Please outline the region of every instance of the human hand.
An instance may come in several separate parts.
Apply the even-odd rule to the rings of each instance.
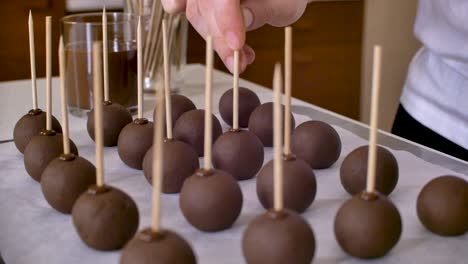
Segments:
[[[246,31],[254,30],[266,24],[279,27],[291,24],[297,20],[303,13],[307,4],[308,0],[162,0],[163,8],[169,13],[178,13],[185,12],[187,18],[198,33],[205,39],[208,34],[212,35],[214,48],[228,69],[233,72],[233,50],[239,50],[240,58],[240,72],[244,71],[248,64],[251,64],[255,58],[255,52],[250,46],[246,45]]]

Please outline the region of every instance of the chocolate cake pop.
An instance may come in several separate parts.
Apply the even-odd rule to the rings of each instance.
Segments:
[[[273,126],[272,122],[273,116],[273,102],[269,102],[260,105],[253,111],[249,119],[249,123],[248,127],[250,132],[254,133],[262,142],[265,147],[271,147],[273,143]],[[291,129],[294,129],[295,125],[295,120],[293,115],[291,113]],[[283,116],[284,114],[284,106],[283,109]]]
[[[250,131],[257,135],[265,147],[271,147],[273,143],[273,103],[265,103],[255,108],[249,119],[248,127]],[[291,91],[292,59],[292,31],[286,30],[285,39],[285,55],[286,69],[285,76],[286,94],[291,98]],[[283,128],[289,137],[290,132],[295,128],[295,120],[292,114],[289,102],[282,110],[283,118],[285,117],[285,111],[289,118],[285,118],[287,125],[289,124],[288,128]]]
[[[281,161],[282,165],[282,172],[285,176],[283,182],[283,195],[284,207],[295,211],[301,213],[307,209],[311,205],[315,198],[317,186],[315,176],[309,165],[303,160],[291,153],[291,122],[290,115],[284,116],[284,150]],[[279,162],[272,160],[263,167],[258,176],[256,189],[259,200],[266,210],[273,208],[274,200],[274,163]],[[291,29],[287,27],[285,34],[286,49],[285,59],[286,63],[285,80],[285,108],[286,112],[290,112],[292,86],[291,85],[292,63],[292,42]]]
[[[176,122],[179,118],[181,116],[186,112],[190,111],[191,110],[195,110],[196,108],[195,104],[187,97],[183,95],[177,94],[170,94],[170,98],[172,109],[171,120],[171,124],[174,126]],[[153,120],[156,120],[156,114],[154,110],[153,115]],[[162,118],[165,119],[165,116]]]
[[[402,231],[402,222],[398,209],[385,196],[378,193],[368,193],[364,191],[362,193],[354,195],[351,199],[345,202],[338,211],[335,218],[334,229],[337,241],[344,251],[353,256],[366,259],[371,258],[376,258],[384,256],[387,252],[391,250],[398,241]]]
[[[83,241],[89,246],[95,249],[104,251],[120,249],[133,237],[136,232],[138,227],[139,217],[137,206],[129,196],[119,189],[109,186],[104,185],[100,186],[93,185],[78,198],[73,207],[72,212],[72,220],[78,234]]]
[[[170,264],[174,263],[195,264],[196,258],[190,245],[180,236],[173,231],[167,230],[161,228],[161,214],[160,205],[161,201],[160,196],[162,183],[164,179],[162,174],[164,165],[162,162],[163,126],[163,122],[157,122],[154,137],[154,147],[152,163],[154,163],[153,170],[153,188],[152,203],[153,207],[151,227],[144,230],[128,243],[123,250],[120,262],[122,264],[148,264],[156,262]],[[163,93],[161,87],[157,91],[156,101],[159,103],[156,108],[156,114],[157,120],[161,120],[163,115]],[[163,40],[163,49],[167,50],[167,37],[166,20],[162,20]],[[167,56],[167,52],[163,53]]]
[[[368,158],[369,146],[361,146],[350,153],[344,160],[340,169],[340,177],[342,186],[349,194],[354,195],[359,193],[365,189],[366,181]],[[376,181],[376,188],[381,194],[388,195],[393,191],[397,184],[399,176],[399,169],[397,161],[393,154],[385,148],[377,145]]]
[[[46,113],[38,108],[37,99],[36,77],[35,58],[34,31],[33,18],[30,10],[28,22],[29,38],[30,58],[32,90],[32,102],[33,100],[32,109],[28,113],[19,119],[15,125],[13,133],[13,138],[15,145],[20,152],[23,153],[27,145],[34,136],[39,134],[41,130],[46,129],[45,125],[46,123]],[[55,117],[52,116],[52,129],[60,133],[62,132],[61,126]]]
[[[96,185],[92,186],[77,199],[72,209],[72,219],[76,230],[81,239],[89,246],[98,250],[114,250],[123,247],[134,235],[138,227],[139,215],[137,207],[134,201],[126,194],[122,191],[118,189],[104,184],[103,173],[104,173],[103,164],[103,113],[102,111],[101,60],[98,55],[101,53],[101,44],[97,41],[93,46],[94,82],[94,103],[96,126],[95,132],[96,138]]]
[[[302,160],[297,158],[293,155],[283,155],[282,158],[283,173],[285,176],[283,182],[284,194],[284,207],[300,213],[304,212],[313,202],[316,195],[317,185],[315,175],[309,165]],[[265,209],[272,208],[274,201],[274,160],[270,160],[259,172],[257,179],[256,187],[258,199]]]
[[[247,88],[239,87],[238,95],[239,97],[238,113],[239,117],[239,126],[242,128],[247,128],[250,116],[254,109],[260,105],[260,100],[254,92]],[[225,123],[233,127],[233,99],[234,89],[228,89],[221,97],[219,103],[219,108],[220,114]]]
[[[155,232],[150,229],[146,229],[138,234],[125,247],[122,253],[120,264],[148,264],[155,263],[156,259],[157,263],[166,264],[180,263],[183,264],[193,264],[197,263],[195,255],[189,243],[176,233],[169,230],[162,230]]]
[[[153,143],[153,123],[148,121],[146,118],[143,118],[143,80],[142,35],[141,21],[139,19],[138,24],[137,35],[138,79],[138,117],[133,122],[126,125],[120,133],[118,140],[118,153],[122,161],[127,165],[132,168],[141,170],[143,165],[143,160],[146,153]]]
[[[163,169],[163,176],[164,178],[162,188],[162,193],[179,193],[186,178],[192,175],[199,167],[199,162],[198,155],[191,146],[181,141],[173,139],[166,139],[163,144],[162,164],[164,164]],[[143,161],[143,171],[145,176],[149,183],[152,183],[152,172],[153,146],[147,152]]]
[[[381,50],[379,46],[374,46],[374,53],[371,112],[369,154],[368,169],[366,189],[362,192],[353,196],[340,207],[335,217],[334,228],[336,239],[344,251],[353,256],[366,259],[382,257],[390,251],[396,244],[401,236],[402,228],[402,223],[400,213],[390,200],[376,190],[376,163],[377,131],[378,117],[377,117],[380,74],[380,66]]]
[[[161,120],[165,119],[165,124],[160,124],[166,128],[166,140],[164,140],[162,147],[162,155],[161,159],[162,167],[162,175],[163,179],[161,188],[163,193],[179,193],[186,178],[192,175],[199,167],[198,153],[190,146],[186,143],[173,138],[173,126],[172,124],[173,118],[169,118],[174,116],[172,106],[173,98],[170,94],[169,69],[169,59],[167,47],[167,41],[165,19],[163,25],[163,56],[164,84],[165,114],[166,118],[161,117]],[[147,152],[143,161],[143,171],[146,178],[151,185],[153,181],[153,146]],[[155,107],[158,108],[159,104]]]
[[[119,104],[110,101],[102,102],[103,106],[103,117],[104,121],[103,125],[104,131],[104,146],[109,147],[116,146],[118,142],[118,138],[122,129],[128,124],[132,122],[132,117],[129,111],[123,106]],[[88,133],[92,140],[95,140],[94,131],[95,127],[94,112],[94,108],[88,114],[87,125],[87,129]]]
[[[71,213],[72,208],[76,200],[90,185],[95,184],[95,168],[93,164],[81,157],[76,156],[70,152],[68,121],[68,112],[66,98],[67,98],[64,80],[65,66],[63,41],[61,37],[60,41],[59,52],[60,80],[61,98],[62,122],[64,126],[63,133],[63,154],[51,161],[43,171],[40,182],[43,194],[48,203],[55,209],[63,213]]]
[[[47,112],[45,125],[47,130],[43,130],[37,135],[32,138],[24,150],[24,160],[25,168],[29,175],[36,181],[40,181],[41,175],[43,171],[50,161],[57,157],[62,153],[63,145],[61,134],[58,133],[52,129],[52,111],[51,68],[51,18],[49,15],[46,19],[46,96],[46,104]],[[71,142],[71,153],[78,154],[77,148],[73,142]]]
[[[198,110],[192,110],[185,113],[177,120],[174,129],[174,138],[178,140],[182,141],[188,144],[193,147],[200,157],[204,155],[203,148],[204,136],[204,132],[205,110],[196,109]],[[212,140],[215,141],[222,133],[222,128],[220,123],[218,119],[213,115],[212,116],[213,123]]]
[[[107,15],[103,13],[103,49],[104,77],[104,101],[102,102],[103,106],[103,120],[104,146],[110,147],[117,146],[119,136],[123,128],[128,124],[132,122],[132,116],[128,109],[118,103],[110,101],[109,90],[108,63],[107,24]],[[95,139],[94,133],[95,129],[94,108],[88,113],[87,126],[87,130],[89,135],[94,142]]]
[[[230,227],[236,220],[240,214],[243,202],[243,198],[241,190],[236,180],[229,174],[220,170],[212,169],[211,167],[212,127],[212,77],[213,61],[212,36],[207,36],[207,54],[205,105],[206,112],[204,130],[204,167],[185,180],[180,193],[180,207],[183,214],[189,223],[200,230],[210,232],[223,230]]]
[[[45,198],[51,207],[58,211],[66,214],[70,214],[74,204],[80,195],[87,190],[89,186],[95,184],[95,166],[87,160],[71,153],[59,155],[60,157],[53,159],[47,166],[42,174],[40,182],[42,191]]]
[[[249,131],[240,130],[239,127],[240,120],[239,111],[240,106],[239,103],[239,96],[240,94],[238,85],[239,71],[239,53],[236,49],[234,52],[234,96],[230,96],[235,101],[231,103],[231,109],[234,105],[231,115],[231,119],[233,126],[230,130],[220,136],[215,142],[213,146],[213,164],[214,168],[228,172],[238,180],[245,180],[254,177],[260,169],[263,163],[264,157],[264,152],[263,145],[256,135]]]
[[[261,264],[265,263],[274,264],[292,263],[299,264],[310,264],[315,254],[315,237],[313,232],[308,223],[298,214],[284,208],[280,213],[273,210],[268,211],[254,219],[248,226],[243,236],[242,245],[243,254],[247,263],[252,264]]]
[[[320,121],[307,121],[297,127],[292,134],[291,139],[291,150],[297,157],[305,161],[314,169],[326,169],[333,165],[339,158],[341,151],[341,141],[339,136],[335,129],[327,123]]]
[[[30,142],[27,146],[24,153],[24,162],[25,168],[28,174],[36,181],[40,182],[42,173],[49,163],[54,159],[60,156],[63,152],[63,147],[62,134],[56,132],[52,130],[42,130],[39,135],[33,137]],[[73,141],[70,140],[70,150],[72,154],[78,155],[78,151],[76,146]]]
[[[417,199],[417,213],[421,222],[429,231],[442,236],[457,236],[465,234],[468,230],[468,181],[459,177],[446,175],[436,178],[427,183],[420,192]]]
[[[274,132],[274,158],[275,162],[274,179],[274,208],[269,209],[267,212],[255,218],[248,226],[243,234],[242,245],[243,254],[247,263],[252,264],[257,264],[270,263],[277,264],[284,263],[307,264],[311,263],[315,254],[315,237],[312,228],[301,216],[294,212],[284,208],[283,199],[283,183],[281,149],[281,128],[282,124],[281,117],[280,99],[281,95],[281,67],[278,63],[275,67],[274,86],[275,97]]]
[[[14,128],[13,134],[13,138],[15,145],[20,152],[23,153],[26,147],[32,138],[40,133],[41,130],[45,130],[46,118],[46,112],[44,112],[38,108],[33,108],[25,115],[20,118],[17,122]],[[52,115],[52,129],[57,132],[61,134],[62,129],[60,124],[56,118]]]

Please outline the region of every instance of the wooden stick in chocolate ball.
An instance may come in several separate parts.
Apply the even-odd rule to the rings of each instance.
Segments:
[[[31,71],[32,109],[26,114],[19,119],[15,125],[13,133],[13,138],[15,145],[20,152],[23,153],[27,145],[33,137],[41,132],[41,130],[45,129],[46,121],[46,113],[41,110],[38,106],[37,99],[36,74],[35,57],[34,30],[34,25],[31,10],[29,13],[28,25],[29,37],[30,63]],[[62,131],[60,124],[56,118],[52,116],[52,128],[57,132],[61,133]]]
[[[120,264],[142,264],[158,262],[159,263],[179,263],[196,264],[196,258],[190,244],[179,235],[173,231],[161,228],[160,196],[163,179],[163,143],[163,122],[160,121],[155,124],[153,154],[153,185],[152,203],[153,207],[152,214],[152,223],[150,228],[146,228],[135,236],[124,248],[121,257]],[[156,112],[157,120],[163,120],[163,90],[157,88],[156,105]]]
[[[25,168],[29,175],[35,180],[39,182],[42,174],[47,165],[54,159],[62,154],[63,148],[63,143],[61,134],[52,129],[52,84],[51,80],[52,68],[52,57],[51,50],[52,36],[51,38],[52,19],[49,15],[46,18],[46,110],[46,122],[45,127],[47,128],[42,130],[39,134],[34,136],[27,145],[24,152],[24,160]],[[71,152],[77,155],[78,151],[75,144],[70,140]]]
[[[167,137],[162,145],[163,153],[161,159],[163,171],[162,175],[164,177],[161,189],[163,193],[179,193],[186,178],[192,175],[199,167],[198,153],[190,146],[186,143],[173,138],[172,115],[172,105],[170,91],[169,58],[168,52],[167,29],[166,21],[164,18],[162,22],[163,42],[163,55],[164,77],[164,88],[165,110],[166,118],[157,118],[154,120],[160,120],[155,123],[161,123],[162,119],[166,121],[166,133]],[[150,184],[152,183],[153,167],[153,147],[151,147],[145,155],[143,162],[143,171],[146,178]],[[157,104],[156,108],[160,106]]]
[[[264,150],[263,145],[259,138],[253,133],[249,131],[239,129],[239,71],[239,51],[235,50],[234,55],[233,97],[233,113],[232,111],[233,120],[232,124],[233,126],[230,130],[222,134],[215,142],[213,146],[213,164],[214,168],[227,172],[238,180],[246,180],[255,176],[262,167],[264,159]]]
[[[273,207],[263,214],[255,218],[248,226],[243,235],[242,246],[243,253],[247,263],[251,264],[270,263],[284,263],[307,264],[311,263],[315,254],[315,237],[311,226],[298,214],[293,211],[284,208],[283,199],[283,168],[282,145],[282,131],[281,86],[281,68],[280,64],[276,64],[274,78],[274,170],[274,203]]]
[[[207,123],[207,105],[205,110],[196,109],[188,111],[182,114],[177,120],[174,126],[174,135],[175,139],[185,142],[193,147],[200,157],[204,155],[209,156],[210,166],[211,169],[211,144],[222,134],[222,128],[218,119],[210,112],[209,123]],[[209,153],[205,153],[207,144],[209,144],[210,148],[208,149]],[[205,100],[208,100],[207,96],[211,96],[206,92]],[[211,100],[204,103],[211,105]],[[204,127],[208,125],[210,129],[209,131]],[[210,139],[206,139],[205,136],[210,136]],[[211,88],[211,83],[207,84]]]
[[[371,127],[370,142],[369,146],[361,146],[349,153],[344,159],[340,169],[340,178],[342,186],[349,194],[354,195],[361,193],[365,189],[369,187],[369,184],[373,185],[379,193],[387,196],[392,193],[398,183],[399,173],[399,169],[397,160],[391,152],[385,148],[376,144],[372,146],[372,143],[377,142],[377,130],[373,131],[372,124],[377,122],[377,113],[373,115],[371,111],[371,117],[375,119],[374,121],[371,119]],[[379,73],[374,72],[373,83],[376,87],[379,85]],[[375,65],[376,60],[380,60],[379,55],[375,53],[374,62],[374,66],[379,70],[381,65]],[[374,88],[373,93],[377,94],[375,99],[378,105],[378,88]],[[376,160],[371,162],[371,154],[376,156]],[[370,173],[374,176],[369,183],[369,172]],[[375,48],[374,51],[380,54],[380,48]],[[369,169],[375,170],[370,172]],[[377,107],[374,111],[378,111]]]
[[[337,161],[341,152],[341,141],[339,135],[333,127],[323,121],[306,121],[298,126],[293,132],[291,136],[291,140],[285,141],[285,153],[287,149],[293,152],[296,157],[305,161],[314,169],[324,169],[329,167]],[[287,27],[285,31],[286,35],[285,55],[285,74],[286,98],[290,98],[291,94],[287,91],[291,91],[292,79],[292,27]],[[286,103],[286,112],[290,111],[290,101]],[[285,137],[290,135],[289,131],[286,132]],[[286,123],[286,129],[289,129],[287,125]]]
[[[104,88],[105,100],[101,103],[104,105],[103,110],[103,120],[104,146],[110,147],[117,146],[119,136],[123,128],[128,124],[132,122],[132,116],[127,108],[115,102],[111,102],[110,94],[108,70],[108,48],[107,19],[107,15],[104,8],[102,17],[103,39],[103,55],[102,59],[105,71],[104,76]],[[94,131],[95,129],[94,108],[88,113],[87,126],[87,131],[92,140],[95,140]]]
[[[142,170],[143,168],[143,160],[148,150],[153,144],[153,122],[147,121],[149,120],[143,117],[143,75],[143,44],[142,31],[141,18],[139,16],[137,30],[137,44],[138,78],[138,115],[135,120],[124,127],[121,132],[118,139],[118,153],[122,161],[131,168]]]
[[[204,155],[207,156],[204,152],[209,141],[210,146],[208,155],[210,158],[210,168],[211,166],[211,145],[222,133],[222,127],[217,117],[212,114],[209,118],[211,121],[207,124],[207,110],[195,109],[196,110],[191,110],[184,113],[176,120],[174,127],[174,138],[190,145],[197,153],[200,157]],[[210,132],[207,131],[206,125],[210,125]],[[211,74],[207,69],[207,79]],[[206,101],[205,104],[209,103],[211,107],[211,102]],[[207,142],[206,136],[210,136]],[[207,84],[211,88],[211,83]],[[205,96],[209,96],[207,92]],[[208,51],[207,56],[210,55]],[[207,67],[208,65],[210,62],[207,62]],[[172,119],[174,120],[174,115]]]
[[[273,125],[271,120],[273,120],[273,103],[265,103],[255,108],[249,119],[248,127],[250,131],[257,135],[264,145],[266,147],[271,147],[273,143]],[[285,45],[286,77],[286,93],[289,93],[289,99],[290,97],[291,88],[292,54],[292,29],[288,26],[285,30]],[[285,139],[287,134],[290,137],[291,130],[295,129],[295,120],[290,109],[290,105],[283,108],[283,112],[288,113],[289,117],[285,117],[285,125],[289,125],[285,132]],[[289,146],[285,145],[286,149],[290,150]],[[284,143],[290,145],[290,143],[286,142]]]
[[[175,126],[175,122],[186,112],[197,109],[195,105],[190,99],[185,96],[178,94],[171,94],[171,90],[170,86],[171,78],[169,62],[170,58],[168,50],[167,22],[164,18],[162,21],[163,49],[163,59],[164,81],[164,89],[165,99],[164,101],[166,114],[164,115],[162,120],[167,120],[162,123],[166,126],[170,126],[170,128],[166,127],[166,133],[167,139],[173,139],[172,130]],[[153,119],[158,120],[156,116],[156,110],[157,106],[155,106],[155,110],[153,114]],[[164,193],[164,186],[163,191]]]
[[[366,189],[362,192],[353,196],[340,207],[335,217],[334,228],[336,238],[339,244],[345,252],[355,257],[367,259],[381,257],[387,254],[396,244],[401,236],[402,226],[402,222],[400,214],[398,210],[388,198],[377,191],[375,187],[376,171],[376,153],[378,118],[378,102],[380,78],[381,56],[381,46],[375,46],[374,51],[371,112],[369,158]]]
[[[423,187],[418,196],[416,209],[418,217],[421,222],[429,231],[442,236],[459,236],[465,234],[468,230],[468,181],[460,177],[448,175],[444,175],[431,180]]]
[[[96,169],[91,162],[70,152],[69,131],[68,121],[67,96],[65,82],[65,56],[62,36],[59,42],[59,61],[60,79],[61,101],[61,106],[63,130],[63,154],[51,161],[43,171],[40,182],[43,194],[47,202],[55,209],[60,212],[68,214],[70,213],[75,202],[78,198],[90,185],[95,184],[96,177],[95,175]]]
[[[103,115],[102,92],[102,60],[100,56],[102,49],[102,43],[96,41],[93,45],[94,111],[96,123],[95,129],[96,141],[96,184],[89,187],[76,201],[72,209],[72,217],[73,223],[78,234],[85,244],[92,248],[99,250],[114,250],[122,248],[134,235],[138,228],[139,218],[138,208],[133,200],[124,192],[116,188],[104,184],[103,136]]]
[[[239,126],[242,128],[247,128],[250,116],[254,109],[260,105],[260,101],[258,97],[254,92],[247,88],[239,87],[239,68],[236,68],[236,63],[239,64],[239,51],[234,51],[234,61],[233,88],[226,91],[221,97],[219,103],[219,108],[220,114],[222,118],[228,125],[232,126],[233,130],[239,130]]]
[[[212,36],[207,36],[206,58],[206,76],[205,107],[204,166],[193,175],[186,179],[182,187],[179,200],[181,210],[186,220],[196,228],[202,231],[209,232],[219,231],[229,228],[236,220],[240,214],[242,208],[243,200],[242,192],[236,180],[229,173],[211,168],[212,128],[212,79],[213,61]]]
[[[301,213],[310,207],[315,198],[317,185],[315,175],[308,163],[291,153],[291,115],[285,115],[284,130],[284,149],[282,157],[283,174],[287,177],[284,178],[284,199],[285,207],[296,212]],[[261,170],[258,176],[256,189],[259,200],[265,209],[271,208],[274,203],[274,192],[273,188],[274,176],[274,159],[266,164]],[[291,83],[292,67],[292,30],[290,26],[285,29],[285,69],[286,74],[285,83],[285,111],[289,114],[291,107],[291,93],[292,87]]]

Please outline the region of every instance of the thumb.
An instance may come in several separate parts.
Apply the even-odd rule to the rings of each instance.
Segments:
[[[161,0],[162,5],[164,9],[167,13],[173,14],[180,13],[185,11],[186,5],[187,0]]]
[[[251,17],[250,24],[246,26],[247,30],[253,30],[263,26],[263,25],[267,24],[278,27],[286,26],[292,24],[300,18],[304,12],[308,2],[308,0],[290,0],[286,1],[282,0],[268,0],[264,1],[252,0],[246,0],[242,2],[244,17]]]

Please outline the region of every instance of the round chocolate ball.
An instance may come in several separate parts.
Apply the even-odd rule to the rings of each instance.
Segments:
[[[186,178],[190,177],[199,167],[199,162],[198,155],[191,146],[181,141],[175,140],[170,140],[166,139],[162,147],[162,182],[161,191],[164,193],[179,193]],[[150,184],[152,184],[153,166],[153,160],[154,150],[152,146],[146,153],[143,163],[143,171],[146,178]]]
[[[126,125],[122,130],[119,136],[118,141],[118,153],[122,161],[128,166],[135,169],[141,170],[143,166],[143,160],[146,153],[153,143],[154,131],[153,126],[153,122],[149,122],[147,119],[143,118],[141,119],[136,119],[132,122]]]
[[[402,230],[402,221],[398,209],[383,195],[379,193],[369,193],[363,192],[354,196],[343,204],[336,214],[334,225],[335,235],[338,243],[342,248],[346,252],[352,256],[365,259],[382,257],[394,247],[399,240]]]
[[[36,110],[31,110],[25,115],[19,119],[15,125],[13,133],[13,138],[15,145],[20,152],[23,153],[27,145],[34,136],[40,133],[40,131],[46,129],[46,112],[44,112],[40,109],[34,109]],[[57,132],[61,134],[62,129],[60,124],[56,118],[52,115],[52,129]]]
[[[292,155],[286,156],[283,155],[282,163],[283,167],[283,197],[284,207],[297,212],[302,213],[311,205],[315,198],[317,186],[314,172],[306,162]],[[262,168],[257,178],[256,189],[259,200],[265,209],[271,209],[274,205],[274,160],[271,160]]]
[[[468,182],[461,178],[454,176],[442,176],[432,180],[423,187],[417,199],[417,213],[421,222],[429,231],[442,236],[457,236],[465,234],[468,230]]]
[[[28,174],[36,181],[40,182],[42,173],[49,163],[54,159],[60,156],[63,152],[63,138],[62,134],[52,131],[42,130],[39,135],[34,136],[26,147],[24,153],[24,162],[25,168]],[[78,151],[76,146],[71,139],[70,142],[70,149],[72,154],[78,155]]]
[[[108,102],[103,102],[103,138],[104,140],[103,145],[109,147],[117,145],[120,132],[126,125],[132,122],[132,118],[131,114],[128,109],[121,105],[116,103]],[[94,109],[88,113],[87,128],[88,133],[92,140],[95,140],[94,133],[95,128],[94,113]]]
[[[241,190],[237,182],[232,176],[225,172],[213,169],[208,171],[200,169],[193,175],[185,180],[180,195],[180,207],[183,214],[189,223],[199,230],[207,232],[213,232],[223,230],[232,226],[240,214],[243,202],[243,198]]]
[[[254,219],[248,226],[243,236],[242,245],[243,253],[247,263],[252,264],[262,264],[266,263],[273,264],[293,263],[298,264],[308,264],[312,262],[315,254],[315,239],[313,231],[309,224],[299,215],[293,211],[285,210],[279,212],[271,210]]]
[[[172,126],[174,127],[176,122],[180,116],[186,112],[190,111],[191,110],[195,110],[196,108],[195,104],[188,98],[185,96],[178,94],[171,94],[170,99],[171,99],[172,121]],[[156,120],[156,111],[153,111],[153,120]],[[165,121],[164,121],[164,127],[166,123]],[[164,115],[164,120],[165,120],[165,113]]]
[[[264,150],[263,145],[256,135],[251,132],[242,130],[232,130],[233,129],[221,135],[215,142],[213,146],[212,161],[215,168],[226,172],[230,174],[238,180],[245,180],[254,177],[262,167],[264,159]]]
[[[73,205],[80,195],[87,190],[89,186],[95,184],[96,178],[96,169],[92,163],[81,157],[72,154],[66,155],[62,154],[60,157],[56,158],[49,163],[43,172],[40,181],[43,194],[46,200],[51,206],[53,208],[60,212],[67,214],[71,213]]]
[[[255,109],[250,116],[248,125],[249,131],[253,132],[262,142],[265,147],[269,147],[273,146],[273,104],[274,103],[271,102],[262,104]],[[294,117],[291,112],[291,130],[293,130],[295,126],[295,121]],[[282,106],[283,112],[283,121],[284,119],[284,106]]]
[[[120,249],[134,236],[137,230],[139,221],[139,214],[138,209],[135,203],[129,196],[119,189],[109,186],[98,187],[94,185],[82,194],[75,203],[72,210],[72,217],[73,223],[78,234],[85,243],[92,248],[103,251]]]
[[[162,230],[158,232],[155,232],[150,229],[146,229],[135,236],[124,248],[121,255],[120,264],[151,264],[156,262],[159,264],[196,264],[196,257],[190,245],[181,236],[174,232],[169,230]]]
[[[204,152],[204,128],[205,126],[204,121],[205,110],[192,110],[185,113],[177,120],[173,131],[175,139],[180,140],[192,146],[198,154],[199,156],[203,156]],[[220,123],[218,119],[212,114],[212,129],[213,143],[222,133],[222,128]]]
[[[293,132],[291,138],[291,148],[293,153],[299,158],[305,161],[314,169],[326,169],[333,165],[339,158],[341,151],[341,141],[339,136],[335,129],[327,123],[320,121],[307,121],[298,126]]]
[[[349,153],[348,155],[344,160],[341,166],[340,171],[341,184],[348,193],[352,195],[357,194],[366,189],[368,158],[369,146],[362,146]],[[397,184],[399,176],[399,169],[397,161],[393,154],[385,148],[377,145],[376,156],[376,178],[375,180],[376,190],[385,195],[389,195],[393,191]]]
[[[242,128],[247,128],[250,116],[254,109],[260,105],[260,100],[254,92],[247,88],[239,87],[239,126]],[[219,108],[220,114],[222,118],[229,126],[233,127],[233,89],[228,89],[221,97],[219,103]]]

